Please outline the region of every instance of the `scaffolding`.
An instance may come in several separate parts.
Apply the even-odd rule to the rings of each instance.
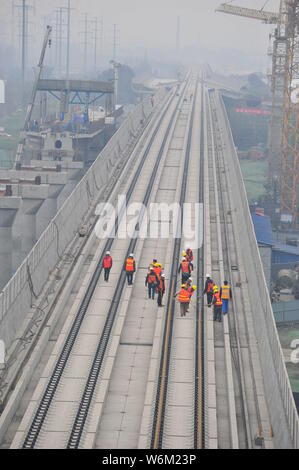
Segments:
[[[286,25],[287,47],[287,61],[285,73],[285,87],[283,113],[283,126],[282,141],[280,191],[281,215],[281,221],[290,224],[294,227],[297,225],[299,189],[298,185],[299,179],[299,94],[299,0],[286,0]]]

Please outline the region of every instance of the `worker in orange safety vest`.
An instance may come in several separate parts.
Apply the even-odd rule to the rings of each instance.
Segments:
[[[222,305],[222,314],[225,315],[228,313],[228,306],[229,302],[232,298],[232,293],[230,285],[229,285],[227,280],[225,280],[223,285],[221,286],[220,293],[221,299],[223,304]]]
[[[214,286],[213,291],[213,296],[212,303],[214,306],[214,321],[222,322],[222,302],[218,286]]]
[[[187,261],[186,257],[183,257],[178,270],[178,273],[182,272],[182,284],[186,283],[186,282],[189,278],[191,275],[191,264]]]
[[[133,253],[131,253],[127,259],[125,263],[124,270],[126,271],[128,284],[130,287],[133,283],[133,276],[136,270],[136,267]]]
[[[188,292],[188,288],[186,284],[182,284],[181,287],[180,291],[177,292],[174,296],[174,297],[178,297],[178,300],[180,304],[180,309],[181,317],[185,317],[189,307],[190,301],[190,293]]]

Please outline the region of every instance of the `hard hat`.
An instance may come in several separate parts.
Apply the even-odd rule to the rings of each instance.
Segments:
[[[110,255],[110,251],[107,251],[106,254],[109,255]]]
[[[184,288],[186,287],[186,284],[182,284],[181,287]]]
[[[192,288],[194,291],[197,290],[197,286],[195,285],[193,285]]]
[[[162,268],[162,264],[160,263],[158,263],[158,266]]]
[[[163,273],[162,272],[161,277],[165,278],[165,274]]]
[[[214,292],[218,292],[218,286],[214,286],[213,291]]]
[[[184,250],[182,253],[183,258],[184,257],[186,256],[186,252]]]
[[[153,266],[150,266],[150,271],[153,271],[154,270]]]
[[[190,277],[188,280],[189,283],[192,283],[193,281],[194,280]]]
[[[183,256],[182,261],[186,261],[186,258],[184,257]]]
[[[134,254],[132,253],[131,252],[130,257],[134,258]]]
[[[207,274],[206,277],[209,278],[210,278],[210,274]]]

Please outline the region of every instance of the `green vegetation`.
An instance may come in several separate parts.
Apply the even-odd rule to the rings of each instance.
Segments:
[[[240,163],[247,194],[248,199],[250,204],[258,201],[259,197],[266,193],[266,189],[268,168],[268,162],[264,160],[262,161],[240,160]]]
[[[282,348],[283,348],[286,364],[287,369],[291,385],[293,392],[299,393],[299,364],[294,364],[290,361],[290,357],[292,350],[290,346],[293,340],[299,339],[299,328],[295,326],[278,326],[277,328]]]
[[[12,137],[2,136],[0,134],[0,167],[2,166],[6,167],[11,165],[8,164],[14,160],[19,139],[19,132],[23,125],[24,121],[24,117],[23,112],[19,110],[15,112],[8,116],[4,117],[0,119],[0,127],[4,127],[4,132],[10,135]]]

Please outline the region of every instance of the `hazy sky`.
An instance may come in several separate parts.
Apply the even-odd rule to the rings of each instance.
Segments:
[[[226,15],[214,12],[215,8],[220,2],[219,0],[70,0],[75,9],[72,14],[76,23],[75,27],[77,32],[77,21],[86,11],[92,15],[104,16],[106,36],[112,35],[112,26],[115,22],[119,25],[121,41],[125,44],[133,45],[134,43],[150,47],[160,45],[170,46],[175,42],[176,22],[176,17],[181,16],[181,42],[185,45],[201,43],[205,45],[209,44],[213,47],[222,46],[239,48],[248,47],[255,48],[258,52],[263,47],[268,28],[264,25],[255,21]],[[67,5],[67,0],[35,0],[37,15],[47,15],[59,6]],[[261,8],[266,0],[236,0],[236,4],[253,8]],[[0,11],[2,16],[9,13],[9,6],[13,0],[0,0]],[[279,0],[269,0],[266,9],[278,10]],[[21,3],[20,0],[15,0],[15,3]]]
[[[86,11],[92,16],[103,16],[104,20],[105,41],[104,45],[107,49],[112,47],[112,39],[113,23],[117,24],[120,31],[120,47],[124,49],[146,48],[150,49],[163,48],[167,49],[175,47],[176,27],[177,16],[180,16],[181,28],[181,46],[197,46],[215,48],[230,48],[258,54],[266,54],[268,45],[268,38],[270,27],[259,22],[214,12],[215,7],[219,4],[219,0],[70,0],[74,9],[72,13],[73,26],[72,31],[72,42],[78,42],[80,29],[83,30],[83,15]],[[59,6],[67,6],[67,0],[35,0],[36,8],[36,20],[41,26],[43,22],[42,17],[50,14]],[[236,0],[236,4],[253,8],[261,8],[266,0]],[[0,0],[0,10],[2,21],[10,14],[12,0]],[[266,9],[278,11],[279,0],[269,0]],[[5,27],[9,30],[9,20]],[[15,0],[17,4],[21,0]]]

